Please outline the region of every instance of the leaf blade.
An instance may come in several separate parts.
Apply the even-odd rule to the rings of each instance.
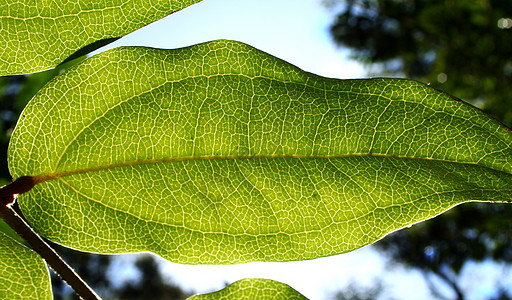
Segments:
[[[52,294],[49,273],[44,261],[34,252],[16,242],[2,233],[0,233],[0,267],[1,271],[0,290],[0,298],[5,299],[53,299]]]
[[[288,299],[305,300],[306,298],[291,287],[283,283],[267,279],[252,278],[248,279],[243,279],[233,283],[221,290],[211,293],[193,296],[187,299],[194,300],[223,299],[284,299]]]
[[[116,49],[93,58],[59,77],[34,99],[25,111],[13,135],[9,152],[9,165],[14,178],[25,175],[35,176],[40,183],[29,193],[20,196],[20,204],[33,225],[49,238],[83,250],[113,253],[149,250],[173,261],[184,263],[239,263],[258,260],[281,261],[313,258],[346,252],[373,242],[390,232],[436,215],[460,203],[468,201],[509,201],[512,160],[512,138],[509,131],[482,113],[427,86],[413,81],[389,79],[359,80],[332,80],[309,74],[241,43],[226,41],[218,41],[177,50],[159,50],[139,48]]]
[[[200,1],[196,0],[153,1],[144,5],[137,1],[85,1],[71,2],[57,0],[50,3],[42,2],[37,2],[27,5],[16,2],[7,2],[0,6],[0,29],[1,42],[0,53],[0,74],[9,75],[36,72],[55,67],[79,49],[84,49],[98,41],[110,41],[123,36],[163,17]]]

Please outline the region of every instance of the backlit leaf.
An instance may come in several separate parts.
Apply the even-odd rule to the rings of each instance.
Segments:
[[[49,274],[48,270],[44,262],[39,255],[20,244],[2,233],[0,233],[0,299],[7,299],[11,300],[22,299],[53,299],[52,295]]]
[[[162,50],[143,48],[118,48],[98,55],[59,76],[40,91],[24,111],[11,140],[9,152],[9,165],[13,177],[30,176],[38,183],[32,191],[19,197],[20,204],[26,217],[39,232],[55,241],[81,250],[108,253],[151,251],[173,261],[183,263],[239,263],[253,261],[284,261],[309,259],[347,252],[374,242],[393,231],[434,216],[458,204],[469,201],[510,201],[512,192],[512,133],[475,108],[418,82],[397,79],[341,80],[324,78],[304,72],[280,60],[241,43],[229,41],[216,41],[178,50]]]
[[[250,300],[255,299],[259,299],[263,300],[267,299],[272,300],[306,300],[306,298],[288,285],[275,281],[267,279],[252,278],[250,279],[243,279],[233,283],[219,291],[207,294],[193,296],[188,299],[193,300],[227,300],[231,299],[235,300],[244,299]]]
[[[83,48],[82,55],[176,11],[180,10],[202,0],[155,0],[147,1],[125,0],[84,0],[18,1],[9,0],[0,2],[0,75],[27,73],[40,71],[54,67],[78,50]]]

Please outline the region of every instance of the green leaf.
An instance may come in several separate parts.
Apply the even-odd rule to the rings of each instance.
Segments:
[[[82,55],[161,18],[202,0],[157,0],[147,1],[125,0],[83,0],[73,1],[63,0],[23,2],[8,0],[0,4],[0,75],[17,74],[35,72],[55,67],[78,50],[83,49]]]
[[[50,279],[47,267],[38,254],[27,248],[0,232],[0,299],[53,299],[51,289]]]
[[[510,201],[512,192],[512,133],[477,109],[419,82],[397,79],[335,80],[310,74],[249,46],[233,41],[216,41],[178,50],[162,50],[143,48],[118,48],[96,56],[57,77],[38,93],[25,110],[13,134],[9,151],[9,165],[13,177],[30,176],[39,184],[18,199],[26,217],[39,232],[55,241],[81,250],[110,253],[151,251],[178,263],[240,263],[252,261],[284,261],[310,259],[347,252],[374,242],[391,232],[434,216],[460,203],[468,201]]]
[[[8,237],[20,243],[20,244],[24,244],[26,242],[19,236],[18,236],[14,229],[11,228],[4,220],[0,219],[0,233],[4,234]]]
[[[243,279],[233,283],[219,291],[207,294],[193,296],[187,299],[194,300],[222,300],[227,300],[231,299],[235,300],[242,299],[263,299],[275,300],[284,299],[282,300],[294,299],[299,300],[308,299],[289,286],[283,283],[267,279],[252,278],[250,279]]]

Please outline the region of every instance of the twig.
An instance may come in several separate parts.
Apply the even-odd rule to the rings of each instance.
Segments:
[[[73,288],[75,292],[81,299],[88,300],[102,300],[74,271],[38,234],[34,232],[30,226],[10,207],[15,200],[15,194],[26,192],[33,187],[30,177],[21,177],[21,178],[6,186],[0,189],[0,217],[23,238],[34,251],[40,255],[57,274]]]

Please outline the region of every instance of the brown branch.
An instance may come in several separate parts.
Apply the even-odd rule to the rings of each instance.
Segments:
[[[15,194],[23,193],[28,191],[34,186],[34,182],[31,177],[21,177],[10,184],[0,189],[0,217],[25,240],[32,249],[41,256],[56,273],[74,289],[75,293],[82,299],[87,300],[100,300],[99,296],[89,287],[59,255],[36,233],[32,229],[11,207],[15,200]]]
[[[29,191],[33,188],[36,183],[34,177],[28,176],[23,176],[6,185],[0,188],[0,205],[7,206],[14,203],[16,194],[21,194]]]

